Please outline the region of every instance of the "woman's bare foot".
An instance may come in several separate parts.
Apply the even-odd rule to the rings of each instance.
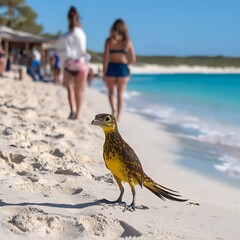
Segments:
[[[75,112],[71,112],[68,118],[68,119],[73,120],[77,119],[77,114]]]

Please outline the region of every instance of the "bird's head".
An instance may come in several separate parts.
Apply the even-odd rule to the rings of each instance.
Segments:
[[[104,114],[99,114],[95,116],[95,118],[91,123],[92,125],[96,125],[101,127],[105,133],[111,133],[117,131],[117,125],[115,117],[109,114],[102,113]]]

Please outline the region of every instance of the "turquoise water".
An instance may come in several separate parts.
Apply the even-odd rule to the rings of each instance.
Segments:
[[[188,112],[195,116],[204,117],[221,122],[222,124],[233,125],[237,127],[240,126],[240,75],[236,74],[175,74],[169,75],[133,75],[128,85],[128,91],[135,91],[145,97],[145,99],[153,104],[158,104],[176,108],[177,109]]]

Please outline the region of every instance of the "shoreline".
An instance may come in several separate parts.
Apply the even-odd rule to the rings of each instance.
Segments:
[[[89,124],[96,114],[110,111],[107,97],[95,89],[86,89],[85,100],[80,120],[76,121],[67,120],[68,111],[66,90],[60,86],[38,82],[6,80],[0,80],[0,104],[4,103],[11,99],[8,105],[0,107],[0,138],[1,142],[0,155],[0,193],[1,197],[0,206],[0,228],[3,239],[66,239],[70,237],[74,239],[101,239],[109,240],[127,237],[142,240],[164,239],[176,240],[181,239],[192,240],[231,239],[235,240],[240,234],[238,223],[240,207],[239,197],[239,188],[231,186],[215,179],[209,178],[180,165],[181,157],[178,153],[181,149],[181,143],[165,130],[163,126],[134,113],[124,112],[118,127],[122,136],[136,152],[146,173],[157,182],[162,185],[179,191],[182,196],[190,199],[188,203],[164,202],[145,189],[136,186],[137,198],[137,205],[142,205],[144,209],[138,209],[133,212],[123,211],[122,206],[113,206],[96,202],[102,198],[113,200],[119,195],[119,190],[103,161],[102,148],[104,137],[102,130]],[[128,204],[131,200],[131,192],[128,184],[124,184],[125,190],[124,199]]]
[[[218,67],[198,66],[189,66],[185,65],[175,66],[165,66],[154,64],[145,64],[141,65],[130,65],[130,72],[133,74],[240,74],[240,68],[232,67]],[[97,73],[98,69],[102,69],[102,64],[96,63],[92,63],[90,62],[88,67],[92,68],[95,73]]]
[[[240,178],[239,171],[228,170],[226,171],[220,170],[217,168],[223,168],[230,163],[227,161],[220,160],[221,158],[226,157],[237,158],[239,154],[239,147],[229,147],[216,144],[209,142],[205,142],[201,141],[191,138],[187,138],[183,136],[184,130],[179,131],[179,128],[176,133],[176,126],[178,129],[178,125],[169,125],[165,123],[156,122],[156,126],[157,125],[171,136],[177,143],[178,147],[175,153],[178,157],[180,166],[185,167],[191,170],[191,171],[200,173],[202,176],[206,176],[211,175],[216,181],[220,181],[235,187],[240,187]],[[151,117],[142,113],[136,112],[127,111],[128,113],[132,113],[142,117],[151,123]],[[202,155],[202,159],[198,157],[200,153]]]

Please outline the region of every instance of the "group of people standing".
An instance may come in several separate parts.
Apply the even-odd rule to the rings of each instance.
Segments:
[[[77,119],[79,116],[83,100],[83,93],[87,83],[88,69],[87,62],[89,61],[89,57],[86,52],[86,43],[87,39],[79,19],[79,15],[75,7],[71,7],[68,13],[68,27],[69,31],[65,34],[61,36],[57,44],[57,52],[60,61],[59,64],[61,69],[64,69],[63,80],[63,85],[67,88],[70,111],[69,119]],[[127,27],[125,23],[122,19],[118,19],[114,23],[110,31],[110,35],[105,44],[103,63],[103,79],[108,89],[108,95],[112,112],[112,113],[117,119],[119,121],[123,107],[124,93],[128,79],[130,74],[128,66],[136,61],[133,45],[129,37]],[[115,102],[115,87],[117,90],[117,102]]]

